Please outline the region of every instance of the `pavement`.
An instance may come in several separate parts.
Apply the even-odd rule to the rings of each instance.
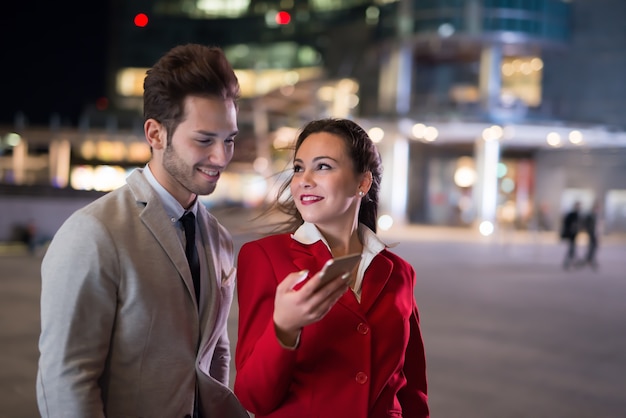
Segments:
[[[490,237],[483,237],[473,230],[412,225],[400,225],[379,233],[388,244],[395,244],[393,250],[414,265],[418,279],[415,294],[419,306],[426,349],[429,381],[429,400],[433,418],[626,418],[626,239],[622,236],[602,237],[598,255],[599,268],[595,270],[586,267],[566,271],[560,266],[566,247],[558,241],[554,232],[532,233],[506,230]],[[40,266],[45,247],[30,255],[22,245],[2,244],[0,248],[0,418],[30,418],[39,416],[35,400],[35,380],[38,357]],[[252,213],[239,210],[216,210],[215,214],[232,231],[237,251],[245,241],[255,238],[256,227],[268,224],[255,219]],[[237,305],[235,301],[229,320],[233,348],[236,341]],[[236,374],[233,367],[230,383]]]

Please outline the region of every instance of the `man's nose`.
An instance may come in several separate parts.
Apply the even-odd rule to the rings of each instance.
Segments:
[[[208,158],[211,163],[220,166],[224,167],[229,163],[232,157],[233,152],[222,142],[220,142],[211,147]]]

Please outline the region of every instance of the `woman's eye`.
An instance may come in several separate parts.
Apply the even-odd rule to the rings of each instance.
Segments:
[[[295,165],[293,168],[293,170],[296,174],[296,172],[300,172],[302,171],[302,167],[300,166]]]
[[[331,168],[331,166],[325,163],[321,163],[318,165],[318,169],[321,170],[327,170]]]

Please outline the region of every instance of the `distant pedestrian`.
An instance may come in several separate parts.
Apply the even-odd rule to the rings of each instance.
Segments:
[[[561,238],[567,242],[567,249],[562,267],[567,270],[572,266],[576,264],[576,240],[580,227],[580,202],[576,201],[570,211],[566,213],[562,221],[561,232]]]
[[[588,237],[588,244],[585,258],[582,263],[582,265],[589,265],[592,269],[596,270],[598,266],[596,259],[596,255],[598,244],[598,225],[599,227],[598,217],[600,206],[599,202],[595,201],[590,211],[583,217],[582,226]]]
[[[27,245],[30,254],[34,254],[36,250],[38,240],[37,239],[37,229],[34,219],[30,219],[23,228],[23,234],[22,239],[23,243]]]
[[[34,219],[30,219],[22,228],[22,233],[21,240],[27,247],[30,255],[37,255],[39,249],[47,244],[50,240],[46,235],[41,234]]]

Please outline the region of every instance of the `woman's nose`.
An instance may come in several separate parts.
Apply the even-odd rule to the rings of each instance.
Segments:
[[[311,175],[310,171],[306,170],[305,169],[300,177],[300,186],[304,188],[310,188],[314,184],[312,175]]]

